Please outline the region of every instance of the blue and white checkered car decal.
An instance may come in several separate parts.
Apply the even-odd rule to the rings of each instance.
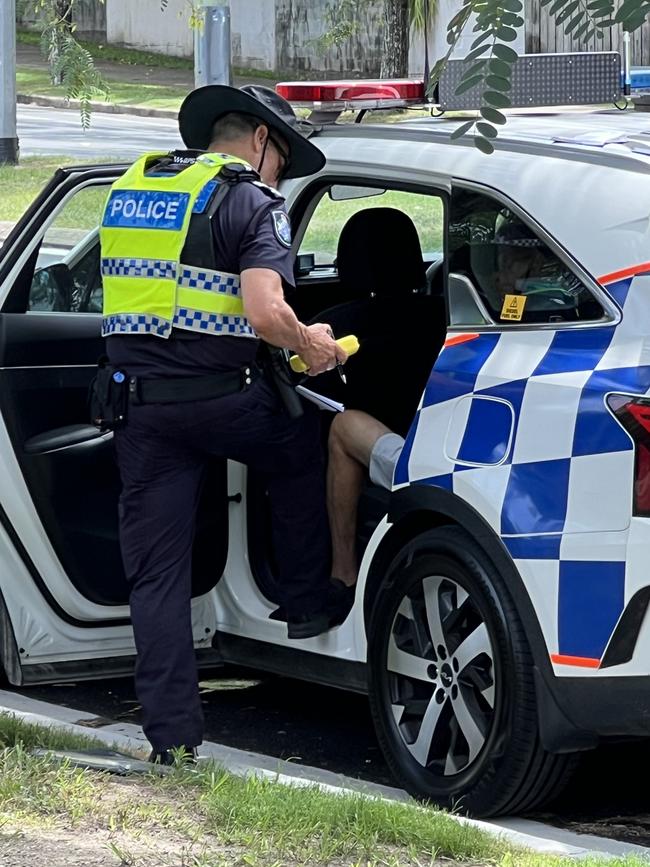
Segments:
[[[623,309],[623,319],[617,326],[581,327],[554,331],[515,330],[460,336],[439,355],[396,468],[394,485],[417,483],[443,487],[471,504],[491,525],[510,552],[530,594],[559,674],[575,674],[575,666],[597,669],[620,616],[631,596],[648,583],[647,569],[636,562],[650,543],[650,520],[633,518],[634,452],[632,440],[606,407],[609,392],[650,395],[650,360],[646,348],[647,298],[650,291],[650,276],[640,275],[608,283],[607,289]]]

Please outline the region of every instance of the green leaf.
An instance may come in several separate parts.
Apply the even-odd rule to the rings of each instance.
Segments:
[[[580,23],[584,21],[585,14],[583,10],[577,15],[573,17],[569,22],[564,29],[565,34],[570,34]]]
[[[556,24],[561,24],[570,17],[581,4],[581,0],[571,0],[571,1],[556,17]]]
[[[492,125],[485,122],[477,122],[476,125],[477,130],[483,137],[488,138],[496,138],[498,134],[497,129]]]
[[[623,2],[619,8],[615,16],[615,20],[620,23],[629,17],[636,14],[640,6],[639,0],[623,0]]]
[[[494,90],[506,92],[512,90],[512,83],[508,78],[492,75],[488,75],[485,80],[486,85]]]
[[[484,106],[480,108],[480,113],[483,118],[492,124],[503,125],[506,123],[506,118],[503,113],[489,106]]]
[[[485,154],[489,155],[494,152],[494,147],[490,141],[486,138],[477,135],[474,138],[474,144],[476,148]]]
[[[455,14],[448,24],[447,27],[448,30],[452,30],[464,20],[467,16],[467,12],[465,8],[462,8],[459,12]]]
[[[512,67],[508,62],[492,58],[489,63],[489,74],[495,75],[499,77],[509,79],[512,73]]]
[[[553,16],[557,14],[570,0],[555,0],[551,6],[549,10],[549,14]]]
[[[518,13],[523,10],[523,3],[519,0],[502,0],[501,4],[503,8],[507,11]],[[604,0],[600,1],[604,3]]]
[[[465,134],[474,126],[475,122],[473,120],[464,123],[452,132],[450,138],[453,139],[457,139],[461,137]]]
[[[593,12],[600,10],[606,10],[608,11],[613,8],[610,0],[593,0],[587,4],[587,9]]]
[[[614,19],[610,18],[605,19],[599,19],[595,22],[599,28],[604,28],[602,29],[610,28],[615,25]]]
[[[574,39],[580,39],[590,30],[591,24],[589,20],[586,20],[573,34]]]
[[[482,75],[486,72],[485,68],[487,63],[487,58],[477,62],[464,72],[464,77],[467,77],[475,75],[482,71]]]
[[[510,98],[507,94],[492,90],[488,90],[483,93],[483,98],[491,107],[499,109],[510,107],[512,103]]]
[[[504,26],[500,26],[496,32],[496,38],[503,42],[511,42],[516,40],[518,35],[516,30],[512,28]]]
[[[465,61],[472,61],[478,58],[483,54],[490,49],[490,45],[482,45],[481,47],[477,48],[472,51],[465,57]]]
[[[497,44],[493,48],[493,56],[508,64],[514,63],[518,59],[518,55],[515,50],[508,46]]]
[[[488,39],[493,35],[491,31],[487,30],[478,37],[472,42],[471,49],[472,50],[476,48]]]
[[[521,27],[524,23],[524,19],[521,17],[512,13],[507,12],[502,15],[501,20],[502,24],[512,27],[516,28]]]
[[[483,75],[477,75],[469,78],[463,78],[455,90],[455,95],[460,95],[471,89],[479,84],[483,81]]]

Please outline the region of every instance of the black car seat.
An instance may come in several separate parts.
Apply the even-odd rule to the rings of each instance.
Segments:
[[[362,348],[346,363],[347,386],[332,372],[322,375],[313,386],[345,404],[346,408],[363,410],[379,419],[391,429],[404,436],[409,428],[428,377],[445,339],[446,321],[444,298],[425,294],[427,282],[419,238],[412,220],[401,211],[393,208],[373,208],[355,213],[343,228],[338,242],[337,261],[339,279],[350,300],[321,312],[314,320],[330,324],[335,335],[357,334]]]

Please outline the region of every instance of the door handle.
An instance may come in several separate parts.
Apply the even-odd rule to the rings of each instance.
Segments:
[[[113,431],[100,431],[95,426],[86,424],[77,424],[54,429],[32,437],[26,441],[23,448],[26,454],[44,454],[57,451],[79,451],[91,448],[99,448],[113,439]]]

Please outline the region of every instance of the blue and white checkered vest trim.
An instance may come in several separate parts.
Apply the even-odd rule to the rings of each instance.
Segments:
[[[103,318],[102,336],[117,334],[154,334],[161,337],[168,337],[172,327],[205,333],[256,338],[256,334],[245,316],[240,313],[232,314],[210,312],[178,303],[172,321],[155,316],[124,312]],[[125,277],[159,277],[177,280],[178,289],[214,293],[237,298],[241,298],[240,279],[238,275],[195,267],[164,260],[138,259],[117,259],[103,258],[101,265],[102,274]]]

